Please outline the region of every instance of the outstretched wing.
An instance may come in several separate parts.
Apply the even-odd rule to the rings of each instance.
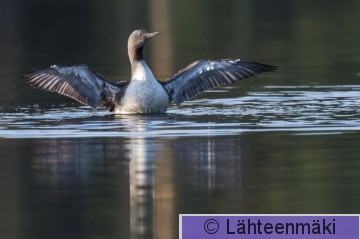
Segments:
[[[94,108],[100,105],[113,109],[116,97],[120,97],[128,84],[128,82],[115,83],[108,80],[85,65],[65,66],[60,66],[54,65],[49,68],[28,73],[20,77],[31,85],[38,88],[49,91],[58,93],[72,98],[83,104],[89,105]]]
[[[278,67],[264,64],[234,60],[224,59],[222,60],[213,61],[205,60],[199,60],[194,62],[176,74],[165,82],[163,84],[168,93],[171,98],[177,105],[186,100],[190,100],[204,91],[223,85],[231,84],[263,72],[271,72],[277,70]]]

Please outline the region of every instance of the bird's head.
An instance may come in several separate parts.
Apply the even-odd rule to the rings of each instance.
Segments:
[[[131,49],[136,50],[141,48],[146,44],[148,40],[158,34],[158,32],[156,32],[150,33],[145,30],[136,30],[134,31],[133,31],[129,38],[128,43],[128,48]]]

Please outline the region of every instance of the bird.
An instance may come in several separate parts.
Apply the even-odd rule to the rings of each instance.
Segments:
[[[128,41],[128,54],[131,65],[131,81],[114,82],[107,79],[101,74],[95,71],[85,64],[79,64],[71,66],[61,65],[53,65],[48,68],[40,70],[35,70],[24,74],[19,78],[25,81],[33,87],[67,96],[93,108],[100,106],[106,107],[111,112],[115,114],[161,114],[165,113],[172,102],[178,105],[185,101],[191,100],[203,92],[219,86],[231,84],[264,72],[273,72],[279,68],[276,66],[253,62],[243,61],[239,59],[197,60],[181,70],[171,77],[164,81],[157,80],[154,76],[151,70],[145,62],[143,53],[144,47],[158,32],[150,32],[142,29],[133,31],[130,35]]]

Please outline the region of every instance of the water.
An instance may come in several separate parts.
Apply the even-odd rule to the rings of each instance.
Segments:
[[[93,110],[89,107],[83,106],[42,109],[37,105],[31,107],[17,108],[12,113],[7,109],[2,114],[1,122],[0,137],[7,138],[56,138],[119,137],[128,138],[135,137],[150,138],[202,137],[228,135],[238,135],[243,133],[272,132],[282,131],[300,134],[339,134],[358,131],[360,126],[359,110],[360,100],[360,85],[334,85],[332,86],[267,86],[256,92],[248,92],[246,96],[235,98],[201,99],[185,103],[181,109],[174,106],[168,110],[168,114],[147,116],[139,115],[114,115],[104,109]],[[221,92],[232,91],[234,87],[228,87]]]
[[[360,108],[360,56],[358,24],[360,20],[358,1],[329,2],[325,1],[229,1],[226,5],[216,1],[181,2],[161,1],[108,1],[104,3],[88,1],[54,3],[38,1],[27,2],[19,0],[11,4],[0,0],[0,83],[0,238],[178,238],[178,213],[359,213],[360,186]],[[127,80],[130,73],[125,47],[128,35],[133,29],[141,27],[161,32],[145,50],[145,57],[157,77],[165,79],[195,59],[236,57],[281,66],[279,71],[244,81],[238,84],[213,90],[179,106],[172,105],[165,115],[113,115],[103,109],[94,110],[63,97],[33,89],[15,79],[25,71],[54,64],[67,64],[86,63],[115,81]],[[142,14],[134,19],[134,12]]]

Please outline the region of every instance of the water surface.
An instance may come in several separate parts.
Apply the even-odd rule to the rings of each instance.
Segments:
[[[122,137],[126,138],[137,136],[147,138],[169,137],[174,138],[187,136],[194,137],[200,137],[224,135],[238,135],[242,133],[249,133],[279,131],[302,134],[338,134],[358,131],[360,124],[359,112],[360,98],[360,85],[342,85],[308,86],[265,86],[257,91],[249,91],[246,96],[234,98],[200,99],[184,103],[181,107],[171,106],[167,114],[153,115],[114,115],[105,109],[92,109],[86,106],[58,107],[43,110],[38,104],[28,107],[9,109],[2,111],[0,137],[7,138],[50,138],[109,137]],[[219,91],[215,90],[211,92],[215,97],[217,93],[225,93],[234,90],[234,87],[226,87]],[[141,127],[139,131],[134,129]]]

